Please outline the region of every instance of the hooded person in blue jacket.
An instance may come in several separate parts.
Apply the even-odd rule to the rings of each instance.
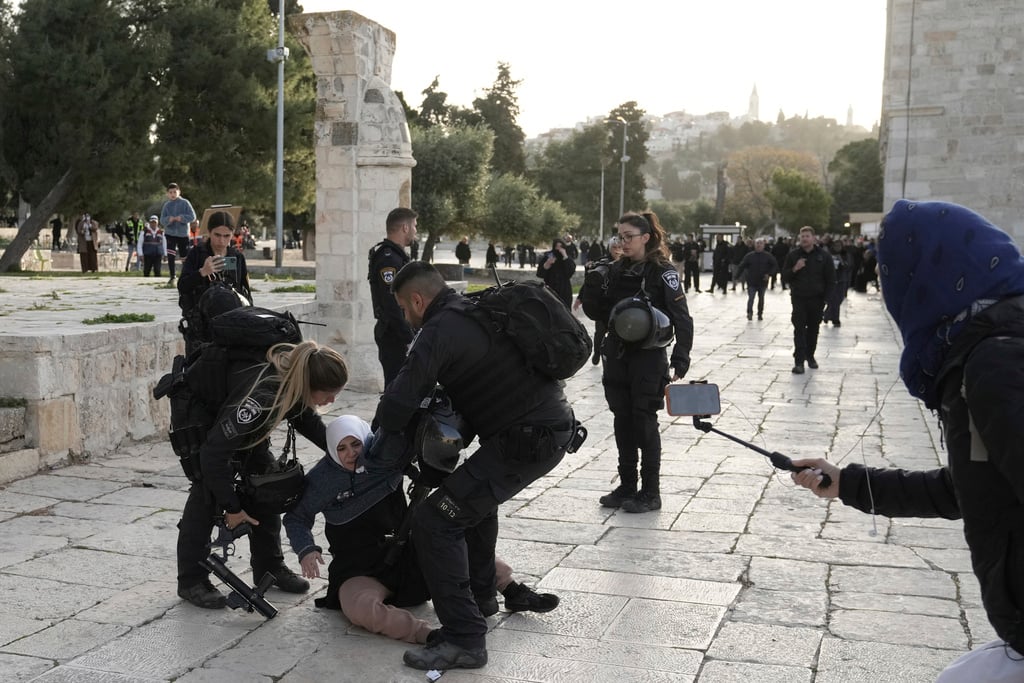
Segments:
[[[840,470],[823,459],[794,460],[794,465],[814,468],[793,474],[794,480],[824,498],[838,498],[846,505],[892,517],[935,517],[961,519],[987,616],[998,638],[958,658],[937,678],[938,683],[1024,681],[1024,372],[1024,260],[1010,236],[970,209],[950,203],[899,200],[884,218],[878,240],[878,266],[884,303],[900,330],[904,344],[899,371],[908,391],[938,413],[948,454],[947,466],[928,472],[873,468],[852,464]],[[832,485],[819,490],[823,472],[831,475]]]

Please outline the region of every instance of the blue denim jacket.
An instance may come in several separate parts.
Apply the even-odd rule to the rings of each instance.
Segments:
[[[346,470],[331,455],[325,455],[306,475],[306,487],[301,499],[293,510],[284,515],[283,524],[293,551],[301,558],[313,551],[323,552],[322,548],[315,543],[312,530],[316,515],[322,512],[328,524],[340,525],[350,522],[375,505],[401,485],[403,474],[394,462],[375,459],[371,448],[375,437],[371,435],[364,446],[364,451],[357,461],[355,471]]]

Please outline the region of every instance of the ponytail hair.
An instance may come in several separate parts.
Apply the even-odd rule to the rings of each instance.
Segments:
[[[668,263],[669,254],[666,244],[665,232],[655,213],[648,211],[643,213],[629,212],[618,219],[619,224],[627,224],[640,229],[642,233],[647,233],[651,236],[645,246],[645,259],[661,263]]]
[[[267,362],[254,385],[240,403],[244,403],[264,383],[277,381],[273,403],[268,407],[266,416],[256,439],[250,446],[254,445],[270,434],[296,406],[313,407],[312,393],[318,391],[338,391],[346,385],[348,380],[348,368],[342,356],[333,349],[310,340],[294,344],[282,343],[272,346],[267,352]]]

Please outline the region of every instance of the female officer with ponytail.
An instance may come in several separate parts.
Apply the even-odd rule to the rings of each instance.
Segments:
[[[199,564],[209,553],[208,547],[215,517],[222,514],[229,530],[244,522],[252,525],[250,544],[252,569],[257,581],[267,572],[273,574],[276,587],[287,592],[305,593],[310,585],[285,565],[280,540],[280,510],[253,500],[240,498],[235,488],[235,474],[263,474],[273,462],[268,436],[283,421],[289,421],[297,430],[321,449],[326,449],[326,430],[316,408],[331,404],[348,380],[347,366],[338,352],[309,340],[295,344],[276,344],[267,351],[266,362],[257,363],[227,360],[223,368],[223,388],[212,378],[213,372],[202,372],[197,380],[186,377],[192,394],[208,408],[209,429],[199,452],[200,476],[194,479],[180,520],[177,546],[178,596],[197,606],[210,609],[223,608],[227,599],[209,582],[209,571]]]
[[[612,413],[618,457],[619,486],[599,499],[602,506],[619,507],[627,512],[645,512],[660,509],[660,473],[661,441],[656,412],[664,406],[664,390],[669,382],[684,377],[689,368],[693,334],[693,324],[677,271],[669,261],[664,232],[654,213],[628,213],[619,219],[617,229],[623,257],[609,266],[603,283],[592,277],[584,283],[580,296],[586,310],[595,312],[594,320],[608,320],[608,332],[601,351],[604,362],[603,382],[607,402]],[[670,359],[665,349],[672,340],[674,331],[675,343]]]

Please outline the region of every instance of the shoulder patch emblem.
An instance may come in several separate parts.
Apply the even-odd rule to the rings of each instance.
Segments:
[[[678,272],[673,269],[664,271],[662,277],[665,282],[669,287],[671,289],[675,291],[679,289],[679,277]]]
[[[236,419],[239,424],[249,424],[258,418],[262,410],[261,406],[253,398],[249,397],[238,407],[236,414]]]
[[[379,274],[382,281],[386,284],[390,285],[393,281],[397,272],[397,269],[393,267],[387,267],[380,269]]]

